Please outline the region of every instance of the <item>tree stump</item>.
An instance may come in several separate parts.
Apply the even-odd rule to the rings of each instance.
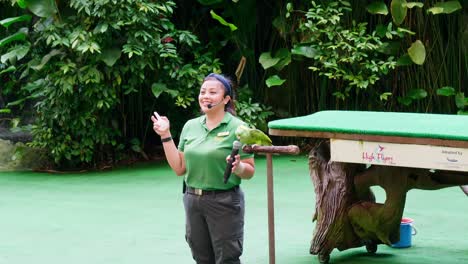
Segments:
[[[316,196],[315,212],[313,220],[317,221],[310,247],[310,254],[318,255],[320,263],[327,263],[332,249],[344,250],[365,245],[369,252],[376,252],[378,243],[390,245],[399,241],[399,228],[404,209],[406,198],[406,193],[413,188],[429,190],[434,190],[454,186],[468,184],[468,172],[440,171],[431,171],[427,169],[385,166],[372,166],[368,168],[364,165],[330,161],[330,150],[328,141],[321,141],[309,152],[309,163],[310,175],[313,182]],[[371,190],[370,186],[380,186],[386,191],[386,201],[382,204],[376,203],[374,195]]]

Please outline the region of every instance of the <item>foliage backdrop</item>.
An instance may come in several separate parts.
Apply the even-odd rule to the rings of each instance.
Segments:
[[[265,131],[267,120],[307,114],[326,109],[426,112],[460,114],[466,114],[468,73],[468,28],[467,1],[438,1],[408,2],[404,0],[382,1],[346,1],[188,0],[180,1],[158,0],[78,0],[64,1],[42,0],[0,0],[0,96],[0,124],[19,130],[29,130],[35,135],[31,146],[44,150],[58,167],[81,167],[116,161],[134,154],[144,157],[159,143],[152,132],[149,117],[153,110],[170,115],[175,136],[187,119],[198,114],[196,99],[200,82],[209,71],[223,72],[238,80],[238,115]],[[35,120],[34,125],[29,125],[24,115],[29,111]]]

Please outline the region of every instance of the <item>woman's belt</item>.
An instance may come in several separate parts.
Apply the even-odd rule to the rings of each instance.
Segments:
[[[233,188],[222,190],[206,190],[195,188],[194,188],[187,186],[186,188],[186,192],[190,194],[202,196],[203,195],[213,195],[227,192],[231,192],[235,191],[239,189],[239,186],[234,186]]]

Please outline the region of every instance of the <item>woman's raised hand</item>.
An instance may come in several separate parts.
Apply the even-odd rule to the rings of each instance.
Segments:
[[[170,123],[167,117],[163,116],[160,116],[157,112],[153,112],[155,113],[151,116],[151,119],[153,123],[153,129],[156,133],[162,137],[170,136]]]

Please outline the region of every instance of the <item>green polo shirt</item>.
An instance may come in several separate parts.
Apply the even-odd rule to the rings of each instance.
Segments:
[[[235,132],[237,127],[245,123],[228,112],[226,112],[224,117],[218,126],[211,130],[206,127],[206,115],[187,121],[182,130],[178,147],[180,151],[184,153],[186,169],[185,179],[187,186],[208,190],[214,190],[229,189],[241,183],[241,179],[234,174],[231,175],[228,182],[224,185],[223,178],[226,165],[226,158],[231,152],[233,147],[233,143],[236,139]],[[241,159],[252,157],[255,155],[244,153],[240,150]]]

